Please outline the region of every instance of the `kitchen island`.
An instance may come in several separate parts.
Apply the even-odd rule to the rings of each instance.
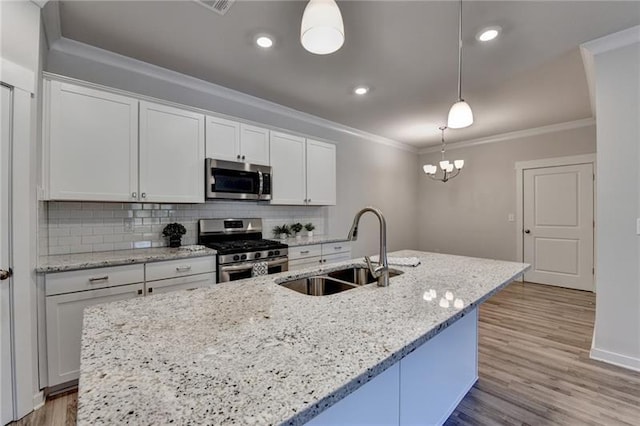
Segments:
[[[400,398],[400,365],[407,360],[421,368],[415,356],[426,350],[427,370],[410,374],[417,379],[422,374],[446,374],[445,387],[457,382],[458,373],[476,360],[477,306],[526,270],[525,264],[403,250],[389,256],[417,256],[422,262],[418,267],[392,267],[405,273],[391,279],[390,287],[382,288],[372,284],[328,296],[306,296],[277,284],[293,277],[310,276],[321,268],[309,269],[219,284],[213,288],[171,293],[91,307],[85,311],[79,389],[78,424],[268,424],[330,424],[335,416],[349,423],[343,415],[376,416],[378,423],[390,423],[379,415],[388,416],[392,424],[410,423],[410,417],[399,415],[410,398],[424,406],[447,394],[447,389],[430,389]],[[478,376],[465,376],[461,389],[455,389],[443,412],[451,411]],[[325,272],[363,263],[357,260],[322,267]]]

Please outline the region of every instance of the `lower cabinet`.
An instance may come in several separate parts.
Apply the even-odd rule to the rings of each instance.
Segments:
[[[327,243],[301,246],[289,247],[289,270],[293,271],[314,266],[345,261],[351,259],[351,247],[349,242],[340,242],[336,243]]]
[[[84,309],[94,305],[143,296],[144,283],[137,283],[128,285],[56,295],[46,297],[47,362],[48,368],[48,386],[54,386],[79,378],[81,343],[83,316]]]
[[[197,288],[210,287],[214,285],[216,281],[216,276],[215,272],[183,277],[152,281],[148,281],[145,285],[146,289],[145,294],[150,295],[180,290],[192,290]]]
[[[81,341],[84,309],[93,305],[175,291],[215,286],[216,278],[214,256],[196,258],[81,270],[46,274],[44,279],[45,287],[45,308],[46,352],[46,357],[47,375],[41,374],[41,380],[48,388],[78,380],[80,373]]]

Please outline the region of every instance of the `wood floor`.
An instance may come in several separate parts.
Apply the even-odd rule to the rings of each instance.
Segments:
[[[589,359],[595,312],[595,298],[592,293],[527,283],[513,283],[481,306],[479,332],[479,357],[480,379],[447,421],[446,425],[640,425],[640,374]],[[19,425],[74,425],[77,403],[76,392],[70,392],[48,400],[45,406],[15,424]]]

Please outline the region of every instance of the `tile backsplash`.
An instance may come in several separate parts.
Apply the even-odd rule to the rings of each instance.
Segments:
[[[320,235],[325,233],[328,207],[286,206],[274,206],[259,202],[213,201],[202,204],[166,204],[67,202],[44,202],[46,211],[41,216],[47,219],[39,221],[40,254],[62,254],[166,246],[167,242],[161,234],[166,223],[178,222],[184,225],[187,231],[182,240],[184,245],[197,243],[197,220],[204,218],[263,218],[263,233],[266,238],[273,237],[271,230],[275,225],[298,222],[305,223],[312,222],[316,227],[315,233]]]

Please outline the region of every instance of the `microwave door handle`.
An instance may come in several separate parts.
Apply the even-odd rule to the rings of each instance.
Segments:
[[[263,194],[264,184],[263,173],[260,171],[258,171],[259,183],[258,197],[261,197]]]

